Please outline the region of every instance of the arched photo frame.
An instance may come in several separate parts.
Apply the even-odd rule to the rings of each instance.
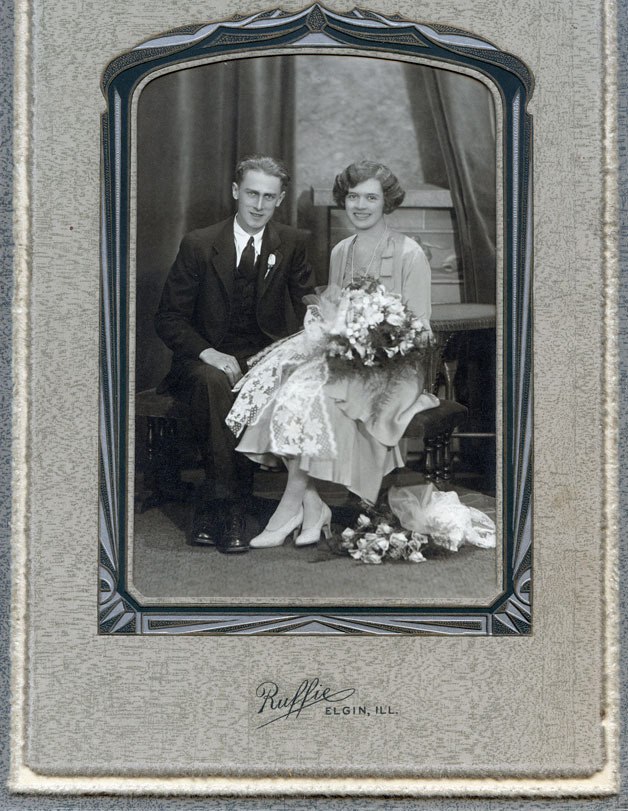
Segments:
[[[523,63],[473,34],[363,11],[338,15],[316,4],[296,14],[274,11],[176,30],[147,41],[110,63],[102,79],[107,105],[102,131],[103,159],[100,426],[100,484],[99,627],[102,634],[360,634],[525,635],[531,633],[532,491],[532,372],[531,276],[532,272],[531,195],[532,126],[525,108],[532,92],[532,78]],[[341,56],[349,58],[386,60],[397,64],[429,66],[482,82],[494,101],[497,125],[496,241],[497,429],[497,518],[500,558],[499,587],[489,601],[401,604],[320,602],[278,601],[272,605],[196,604],[153,597],[146,601],[132,581],[133,511],[137,361],[138,225],[138,105],[146,88],[177,72],[244,59]],[[452,205],[460,229],[465,199],[452,193]]]

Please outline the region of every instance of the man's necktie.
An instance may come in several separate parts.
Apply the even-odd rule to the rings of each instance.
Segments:
[[[255,253],[253,236],[252,238],[251,236],[245,248],[242,253],[238,267],[239,274],[247,278],[252,278],[256,276],[255,263]]]

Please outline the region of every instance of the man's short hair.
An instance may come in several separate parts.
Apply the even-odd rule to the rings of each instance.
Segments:
[[[239,161],[235,170],[235,182],[239,185],[247,171],[259,171],[271,176],[279,177],[281,183],[281,187],[282,191],[286,189],[290,180],[290,175],[285,165],[280,161],[269,156],[255,154],[245,157]]]

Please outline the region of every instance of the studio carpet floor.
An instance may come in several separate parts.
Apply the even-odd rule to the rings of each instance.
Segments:
[[[215,548],[191,546],[186,543],[186,531],[189,524],[190,506],[171,504],[134,516],[134,540],[131,547],[130,565],[132,588],[146,605],[311,606],[329,607],[353,605],[392,606],[454,606],[487,605],[501,592],[502,552],[499,537],[497,548],[488,550],[466,546],[455,554],[437,548],[426,552],[427,561],[418,564],[394,563],[366,565],[333,553],[324,545],[295,548],[289,540],[283,546],[233,555],[220,554]],[[485,495],[456,488],[462,502],[482,510],[495,519],[495,500]],[[334,519],[343,513],[336,509]]]

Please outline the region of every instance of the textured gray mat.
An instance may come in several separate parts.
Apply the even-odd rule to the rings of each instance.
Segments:
[[[423,800],[393,802],[389,800],[238,800],[75,797],[10,797],[4,787],[8,764],[8,744],[7,740],[9,672],[8,653],[8,595],[9,583],[8,533],[10,495],[9,403],[11,390],[9,375],[10,335],[9,299],[11,294],[10,261],[11,214],[9,200],[9,184],[11,113],[10,101],[12,60],[12,0],[0,2],[0,69],[2,76],[0,87],[0,175],[3,179],[0,194],[0,528],[3,537],[0,546],[0,591],[5,597],[0,603],[0,729],[2,733],[0,741],[0,808],[24,811],[63,811],[70,808],[79,811],[96,811],[100,809],[130,809],[148,811],[166,811],[171,808],[192,811],[246,809],[250,811],[278,811],[282,809],[329,809],[333,811],[371,811],[425,809],[444,811],[461,811],[491,808],[513,811],[517,809],[546,809],[550,811],[628,808],[628,776],[626,746],[622,754],[624,789],[621,797],[602,800],[473,800]],[[620,85],[622,97],[619,139],[621,150],[622,193],[622,265],[628,267],[628,160],[628,3],[623,0],[619,5],[621,66]],[[624,270],[621,289],[622,337],[621,389],[622,395],[620,446],[622,467],[626,467],[628,438],[628,272]],[[628,552],[625,541],[625,527],[628,523],[628,476],[624,476],[621,486],[622,512],[624,526],[621,550],[622,614],[628,612]],[[624,652],[628,641],[628,630],[624,624],[622,639]],[[624,688],[624,717],[626,692]]]

